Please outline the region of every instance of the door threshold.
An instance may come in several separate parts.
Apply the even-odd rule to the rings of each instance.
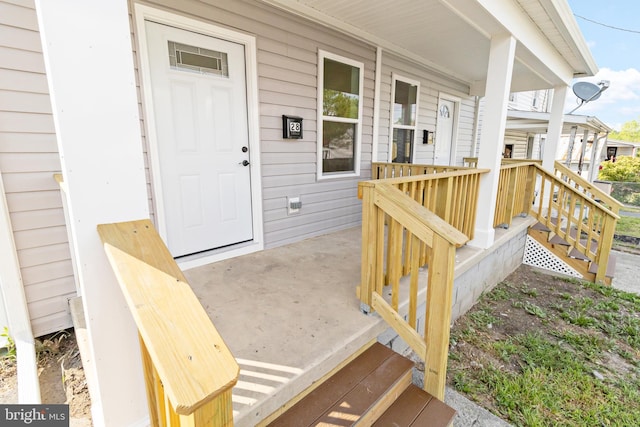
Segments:
[[[176,262],[182,271],[189,269],[240,256],[260,251],[264,249],[263,243],[252,240],[219,248],[201,252],[194,254],[180,257]]]

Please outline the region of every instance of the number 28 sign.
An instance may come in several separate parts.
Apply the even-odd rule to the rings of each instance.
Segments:
[[[283,125],[283,138],[288,139],[298,139],[302,138],[303,134],[303,128],[302,124],[303,120],[301,117],[282,115]]]

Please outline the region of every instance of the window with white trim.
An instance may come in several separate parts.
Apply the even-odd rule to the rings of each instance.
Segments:
[[[419,89],[419,82],[393,75],[393,84],[391,122],[392,145],[391,150],[391,161],[398,163],[413,163],[414,146],[417,129],[418,99]]]
[[[318,144],[318,178],[326,178],[335,176],[358,175],[360,167],[359,163],[360,159],[363,100],[362,96],[363,88],[363,74],[364,64],[359,62],[320,50],[319,54],[318,105],[318,141],[323,142]]]

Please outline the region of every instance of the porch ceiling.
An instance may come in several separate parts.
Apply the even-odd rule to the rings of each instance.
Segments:
[[[504,3],[490,0],[368,0],[263,0],[264,2],[339,30],[422,64],[469,86],[469,94],[483,95],[486,80],[491,36],[505,32],[513,34],[518,42],[511,90],[518,91],[548,88],[560,84],[568,84],[574,75],[593,75],[597,68],[565,0],[512,0]]]

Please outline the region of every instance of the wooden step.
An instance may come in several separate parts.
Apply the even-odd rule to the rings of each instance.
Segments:
[[[400,427],[417,427],[421,426],[440,427],[444,427],[449,425],[455,414],[455,410],[418,387],[411,385],[372,426],[377,427],[385,427],[389,426]]]
[[[609,260],[605,274],[606,277],[610,279],[614,277],[617,261],[616,255],[610,251]],[[596,274],[598,269],[598,263],[592,262],[589,269],[589,273]]]
[[[531,226],[530,229],[542,231],[546,232],[550,232],[551,230],[551,229],[547,227],[547,226],[540,222],[537,222],[537,223]]]
[[[268,425],[270,427],[297,427],[327,425],[338,426],[371,425],[381,416],[385,416],[386,412],[411,384],[413,362],[377,342],[368,349]],[[417,420],[419,416],[430,416],[432,411],[436,419],[442,419],[442,414],[449,414],[441,406],[451,409],[450,423],[455,412],[445,404],[428,395],[427,403],[433,400],[431,404],[416,408],[414,415]]]

